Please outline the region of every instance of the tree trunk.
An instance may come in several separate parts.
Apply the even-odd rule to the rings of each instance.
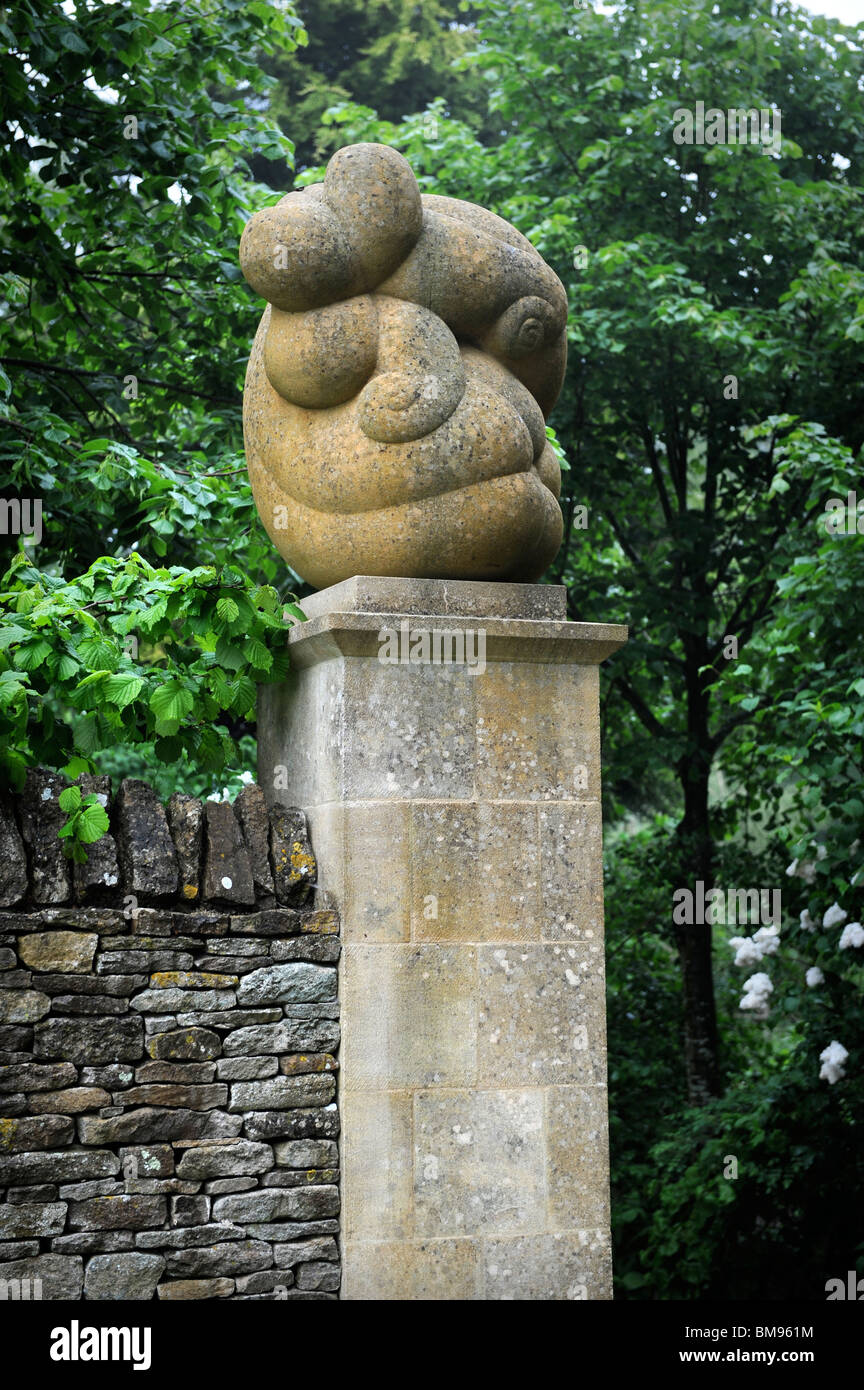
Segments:
[[[722,1093],[716,1011],[712,969],[712,926],[695,924],[676,926],[676,939],[682,971],[684,1011],[684,1047],[688,1094],[691,1104],[702,1104],[710,1097]],[[696,662],[687,662],[695,680],[688,684],[688,727],[690,751],[680,762],[678,768],[684,795],[684,815],[677,828],[679,886],[690,888],[695,894],[697,882],[702,881],[706,895],[713,884],[713,850],[709,809],[709,782],[711,767],[710,738],[708,728],[708,696],[702,689]]]

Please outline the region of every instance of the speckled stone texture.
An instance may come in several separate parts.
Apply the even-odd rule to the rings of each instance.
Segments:
[[[608,1186],[598,664],[626,642],[626,628],[566,622],[562,588],[359,576],[311,598],[307,621],[289,633],[293,672],[284,686],[264,689],[259,712],[259,782],[270,801],[284,795],[306,807],[323,895],[341,914],[344,948],[340,964],[343,1239],[343,1297],[352,1300],[558,1300],[611,1298]],[[483,665],[381,662],[382,633],[406,622],[415,635],[425,628],[482,631],[486,647]]]
[[[291,826],[289,850],[272,860],[269,813],[257,786],[249,785],[240,807],[174,796],[167,815],[151,788],[126,781],[111,811],[120,849],[119,864],[111,843],[91,860],[93,871],[72,880],[99,893],[99,903],[68,902],[70,881],[55,853],[60,778],[34,769],[23,795],[4,804],[0,836],[13,845],[19,822],[32,857],[4,881],[16,904],[0,911],[0,1299],[176,1301],[211,1299],[335,1301],[339,1285],[338,1046],[337,964],[340,951],[337,914],[312,902],[316,868],[302,811],[282,804],[274,814],[282,831]],[[278,871],[295,906],[276,906],[272,877]],[[122,883],[103,881],[110,865]]]
[[[253,216],[243,232],[239,260],[248,283],[268,303],[252,348],[244,394],[244,437],[251,484],[262,521],[279,552],[302,577],[318,588],[363,572],[384,575],[533,580],[542,574],[561,544],[560,469],[544,424],[561,388],[566,360],[567,298],[561,282],[528,240],[510,224],[482,207],[449,197],[421,194],[408,161],[390,147],[365,143],[344,147],[331,158],[323,182],[289,194]]]

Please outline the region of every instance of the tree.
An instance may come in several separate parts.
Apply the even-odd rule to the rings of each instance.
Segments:
[[[264,60],[263,67],[279,83],[271,97],[270,113],[296,144],[298,167],[303,168],[326,158],[338,142],[338,135],[326,121],[327,109],[357,100],[373,108],[381,118],[396,121],[439,100],[447,111],[478,129],[487,127],[484,81],[457,65],[475,39],[473,6],[453,0],[334,0],[300,0],[297,7],[308,34],[308,44],[293,51],[282,50]],[[258,176],[278,186],[280,171],[261,159],[253,165]],[[434,126],[426,125],[427,139],[435,139]]]
[[[530,237],[566,282],[571,298],[570,362],[566,387],[552,420],[573,464],[563,491],[567,534],[555,577],[567,584],[573,616],[630,622],[632,640],[611,666],[602,695],[608,776],[620,793],[653,779],[665,789],[670,769],[678,786],[674,885],[715,882],[718,842],[733,831],[740,807],[712,799],[712,777],[727,742],[766,700],[741,686],[747,646],[779,607],[780,581],[795,557],[812,544],[812,526],[835,475],[835,457],[822,456],[823,472],[790,475],[785,491],[772,488],[784,439],[797,421],[811,422],[856,454],[864,437],[861,306],[864,294],[862,33],[781,3],[759,0],[742,20],[738,3],[694,5],[622,3],[608,15],[548,0],[520,4],[487,0],[478,6],[482,42],[468,60],[490,81],[492,107],[507,135],[491,150],[449,125],[434,149],[423,145],[418,121],[376,128],[418,162],[427,188],[490,203]],[[690,1096],[698,1102],[722,1089],[712,969],[711,927],[694,925],[676,930],[684,987],[684,1035]],[[782,144],[771,150],[760,144],[677,144],[675,111],[700,102],[722,108],[782,108]],[[375,124],[360,111],[344,127],[345,136],[370,138]],[[590,530],[575,527],[578,503],[588,507]]]
[[[216,774],[239,760],[232,734],[254,720],[255,685],[280,673],[283,606],[290,583],[257,520],[240,453],[241,381],[258,307],[240,277],[236,250],[246,215],[271,192],[253,184],[247,160],[260,149],[290,160],[292,147],[253,107],[251,94],[267,91],[255,54],[292,43],[300,22],[289,8],[242,0],[94,3],[68,11],[46,0],[26,0],[0,13],[4,51],[0,59],[0,451],[5,470],[4,530],[15,530],[15,507],[40,503],[42,536],[24,543],[3,582],[0,693],[4,773],[18,781],[33,760],[74,767],[135,741],[166,761]],[[211,94],[234,89],[244,95],[219,101]]]

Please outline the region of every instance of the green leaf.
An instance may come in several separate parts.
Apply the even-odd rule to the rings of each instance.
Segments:
[[[191,693],[176,681],[169,681],[155,690],[151,696],[149,706],[157,720],[163,723],[180,720],[192,709],[194,701]]]
[[[71,786],[64,789],[59,795],[58,802],[61,810],[68,814],[77,810],[81,803],[82,797],[81,789],[77,786]]]
[[[143,679],[128,673],[118,673],[111,676],[106,680],[102,690],[104,699],[120,708],[124,708],[137,698],[144,684]]]

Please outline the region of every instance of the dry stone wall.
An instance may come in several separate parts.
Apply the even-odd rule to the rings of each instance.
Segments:
[[[247,786],[233,805],[174,795],[165,808],[146,784],[127,779],[112,803],[108,779],[80,779],[110,809],[111,833],[93,847],[86,865],[69,865],[57,839],[63,778],[41,770],[29,773],[23,793],[0,804],[0,1298],[87,1299],[336,1299],[339,1286],[337,1053],[339,1042],[337,987],[338,921],[335,912],[314,905],[315,861],[301,810],[267,806],[258,786]]]

